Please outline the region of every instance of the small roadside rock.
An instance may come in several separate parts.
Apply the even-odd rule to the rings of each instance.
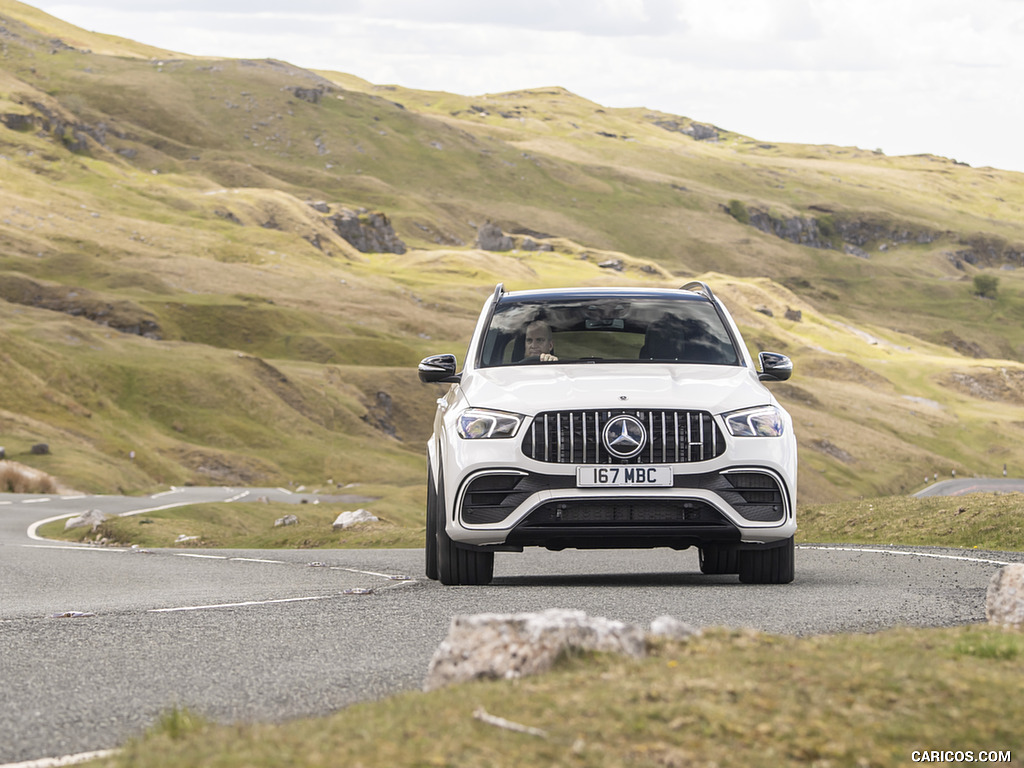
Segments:
[[[107,515],[98,509],[92,509],[78,516],[72,517],[66,521],[64,529],[66,531],[86,527],[91,527],[91,531],[95,531],[99,525],[107,519]]]
[[[289,514],[277,519],[274,523],[274,527],[290,526],[296,524],[300,521],[297,516],[293,514]]]
[[[335,531],[346,529],[356,524],[366,522],[376,522],[380,520],[366,509],[359,509],[354,511],[346,511],[341,513],[337,518],[333,524],[333,528]]]

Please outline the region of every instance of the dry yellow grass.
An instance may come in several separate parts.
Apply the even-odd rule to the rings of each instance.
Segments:
[[[17,462],[6,460],[0,460],[0,492],[27,494],[50,494],[59,492],[59,485],[56,479],[45,473],[33,468]]]

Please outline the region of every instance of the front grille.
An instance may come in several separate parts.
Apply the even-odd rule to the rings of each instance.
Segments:
[[[554,463],[597,464],[689,463],[711,460],[725,452],[725,441],[711,414],[703,411],[675,410],[620,410],[585,410],[546,412],[535,417],[523,440],[522,449],[526,456],[535,460]],[[644,424],[646,434],[645,442],[638,455],[625,459],[613,456],[602,443],[602,433],[609,420],[618,415],[630,415]]]

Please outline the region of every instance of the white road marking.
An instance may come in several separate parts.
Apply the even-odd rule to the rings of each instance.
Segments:
[[[76,516],[79,513],[70,513],[51,517],[37,521],[29,526],[26,533],[29,538],[38,541],[47,541],[47,539],[38,535],[36,532],[39,527],[48,523]]]
[[[393,579],[393,575],[350,568],[338,566],[333,566],[329,569],[336,570],[345,571],[358,574],[365,575],[375,576],[389,579]]]
[[[273,599],[258,601],[250,601],[221,604],[214,604],[195,606],[186,606],[171,608],[166,608],[150,609],[147,611],[152,613],[193,611],[224,608],[239,607],[298,602],[330,599],[338,596],[336,595],[323,595],[319,596],[311,596],[292,598]]]
[[[225,500],[225,502],[233,502],[243,498],[250,495],[250,491],[244,491],[240,493]]]
[[[860,553],[881,554],[904,556],[911,556],[959,561],[1003,566],[1010,565],[1012,562],[975,557],[922,552],[918,551],[835,546],[825,545],[798,545],[797,549],[818,550],[825,550]]]
[[[207,503],[198,501],[184,501],[153,507],[149,507],[120,513],[118,516],[123,517],[133,516],[146,513],[160,511],[194,504]]]
[[[80,513],[74,512],[70,514],[56,515],[52,517],[48,517],[44,520],[38,520],[30,525],[26,533],[31,540],[38,542],[50,541],[38,535],[38,531],[41,525],[58,520],[65,520]],[[176,502],[172,504],[164,504],[158,507],[144,507],[140,509],[135,509],[120,513],[117,517],[131,517],[135,515],[141,515],[147,512],[159,512],[166,509],[173,509],[177,507],[186,507],[191,504],[202,504],[206,502]],[[250,494],[246,492],[226,500],[232,502]],[[51,501],[47,499],[39,499],[23,502],[28,505],[32,501]],[[213,505],[218,502],[209,502]]]
[[[60,768],[92,760],[104,758],[116,754],[120,750],[100,750],[57,757],[51,757],[15,763],[3,764],[0,768]]]
[[[287,564],[286,561],[281,561],[277,560],[253,558],[235,557],[230,559],[231,561],[240,562],[269,563],[267,564]]]
[[[23,501],[20,503],[27,504],[42,503],[51,501],[51,499],[47,497],[42,498],[37,498],[21,500]]]
[[[68,550],[101,552],[126,552],[130,550],[125,548],[90,546],[78,546],[70,544],[64,545],[42,545],[24,544],[20,546],[31,548],[59,549]]]
[[[26,532],[28,537],[33,540],[40,541],[49,541],[45,537],[39,536],[37,532],[40,527],[48,523],[76,516],[81,513],[68,513],[47,518],[35,522],[29,526]],[[194,502],[179,502],[171,504],[134,510],[122,513],[118,516],[124,517],[189,505]]]
[[[277,487],[276,490],[288,495],[293,495],[293,492],[287,489],[281,487]]]
[[[226,560],[230,559],[226,556],[212,555],[199,554],[191,553],[173,553],[172,552],[173,556],[206,559],[213,559]]]
[[[150,499],[154,499],[169,495],[180,493],[184,490],[180,488],[173,488],[170,490],[150,495]]]

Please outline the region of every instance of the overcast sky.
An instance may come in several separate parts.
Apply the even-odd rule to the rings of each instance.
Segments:
[[[933,153],[971,164],[1024,171],[1024,0],[515,0],[159,0],[68,0],[28,3],[80,27],[194,55],[281,59],[302,67],[343,71],[377,83],[475,95],[556,84],[608,107],[642,106],[705,121],[765,141],[849,145],[896,154]]]

